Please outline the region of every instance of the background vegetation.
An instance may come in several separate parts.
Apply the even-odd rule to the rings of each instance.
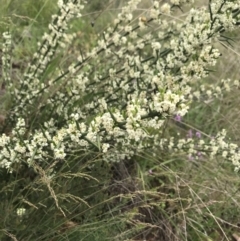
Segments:
[[[120,162],[105,162],[100,158],[100,154],[93,150],[83,154],[75,153],[69,163],[57,163],[50,188],[43,176],[37,175],[33,167],[29,168],[26,164],[18,168],[16,172],[10,173],[4,169],[0,169],[0,240],[79,240],[83,241],[102,240],[145,240],[149,241],[206,240],[236,240],[239,235],[240,199],[239,192],[240,184],[239,173],[235,173],[231,163],[220,157],[211,159],[205,158],[193,160],[183,153],[159,150],[151,151]],[[18,88],[20,80],[37,47],[37,43],[47,28],[52,14],[57,12],[56,0],[23,1],[11,0],[1,0],[0,14],[1,18],[0,31],[2,33],[8,30],[12,36],[12,47],[11,78],[14,88]],[[166,123],[164,137],[188,136],[191,131],[194,135],[199,131],[202,135],[213,136],[224,128],[228,130],[228,139],[239,145],[239,107],[240,101],[239,88],[224,93],[223,98],[194,101],[187,115],[179,122],[170,117]],[[51,64],[52,69],[59,67],[64,70],[80,54],[84,55],[96,45],[100,36],[125,3],[125,1],[98,0],[86,5],[82,18],[73,21],[71,31],[76,33],[73,43],[57,55]],[[236,32],[226,33],[229,43],[220,42],[219,46],[222,56],[211,75],[195,83],[197,88],[201,86],[207,87],[214,83],[221,85],[220,79],[239,79],[240,73],[239,67],[240,61],[239,28]],[[1,88],[1,134],[11,135],[12,125],[7,118],[13,104],[8,88],[2,77]],[[148,14],[147,9],[152,4],[144,0],[137,13],[137,17],[144,17]],[[188,5],[180,9],[174,8],[177,17],[184,17],[192,5]],[[29,132],[37,122],[33,114],[27,118],[31,123]],[[44,112],[36,117],[45,119]],[[197,5],[206,4],[200,1]],[[58,201],[56,206],[55,195]]]

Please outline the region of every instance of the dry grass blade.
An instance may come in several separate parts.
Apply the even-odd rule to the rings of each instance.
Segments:
[[[235,233],[234,232],[233,237],[236,241],[240,241],[240,236],[239,236]]]

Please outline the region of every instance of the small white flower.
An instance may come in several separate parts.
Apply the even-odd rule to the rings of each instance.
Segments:
[[[16,212],[18,216],[22,217],[26,212],[26,209],[24,208],[17,208]]]
[[[110,146],[108,143],[104,143],[102,146],[102,152],[105,153],[107,152]]]

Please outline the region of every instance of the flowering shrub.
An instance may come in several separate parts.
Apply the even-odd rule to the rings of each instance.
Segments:
[[[99,37],[95,47],[87,53],[83,53],[67,66],[60,67],[53,64],[54,58],[60,56],[64,49],[72,43],[78,35],[69,31],[71,21],[81,17],[87,2],[78,0],[58,1],[59,13],[52,16],[48,32],[44,34],[36,52],[18,83],[11,78],[10,64],[11,60],[11,36],[9,32],[3,33],[3,77],[7,91],[11,97],[11,107],[5,118],[4,129],[9,131],[0,135],[0,167],[13,174],[24,164],[31,168],[46,181],[48,188],[58,207],[64,214],[52,189],[50,183],[59,163],[68,162],[76,154],[81,155],[87,152],[107,162],[119,162],[152,150],[154,154],[159,149],[169,152],[184,153],[188,156],[198,158],[221,156],[231,162],[237,172],[240,167],[240,154],[238,146],[226,140],[226,131],[224,130],[212,138],[198,134],[185,138],[177,137],[163,138],[166,121],[173,117],[178,123],[187,114],[193,101],[205,99],[221,98],[224,90],[230,91],[231,87],[239,87],[239,80],[222,80],[222,86],[213,85],[206,88],[198,85],[198,81],[207,77],[222,55],[216,45],[225,37],[222,33],[239,29],[240,19],[240,4],[238,0],[210,1],[207,7],[191,9],[185,18],[170,17],[177,8],[191,2],[182,0],[177,1],[171,0],[171,4],[154,1],[144,17],[137,12],[141,0],[131,0],[123,7],[110,26]]]
[[[9,58],[10,34],[4,33],[4,53],[3,57],[4,77],[13,102],[7,118],[12,123],[17,123],[10,135],[2,134],[1,139],[1,167],[14,172],[14,164],[24,162],[31,166],[36,162],[39,166],[43,162],[53,163],[57,160],[66,160],[73,151],[80,148],[84,150],[95,150],[102,153],[102,158],[107,161],[121,161],[152,147],[179,150],[183,149],[189,154],[196,152],[200,149],[211,156],[219,154],[233,162],[236,170],[240,167],[239,161],[240,157],[237,146],[224,141],[225,134],[218,134],[215,140],[200,140],[197,144],[193,144],[193,139],[172,141],[163,139],[161,134],[165,120],[175,115],[183,116],[187,113],[193,99],[201,96],[200,90],[196,89],[196,81],[208,76],[210,68],[215,65],[220,55],[219,50],[214,46],[224,32],[233,30],[239,26],[239,6],[237,1],[218,1],[209,5],[209,12],[206,8],[192,9],[184,20],[166,19],[165,15],[171,15],[171,7],[168,3],[160,4],[156,0],[149,12],[148,18],[144,20],[140,17],[135,17],[135,11],[140,1],[128,1],[128,3],[114,21],[114,25],[108,28],[99,39],[96,47],[84,56],[80,55],[75,62],[70,64],[67,70],[61,70],[57,68],[48,76],[47,72],[52,59],[75,35],[66,35],[70,19],[81,17],[81,12],[85,3],[81,1],[58,1],[59,13],[52,16],[52,21],[49,25],[49,33],[44,34],[38,50],[34,55],[33,59],[17,87],[12,84],[8,71],[9,67]],[[45,117],[43,123],[35,121],[30,133],[26,134],[33,118],[38,118],[43,112]],[[211,90],[201,90],[211,97],[221,95],[221,87],[214,89],[215,94]],[[229,88],[228,81],[223,81],[224,85]],[[239,82],[235,80],[233,83],[238,86]],[[173,6],[181,3],[173,2]],[[157,32],[151,30],[154,26]]]

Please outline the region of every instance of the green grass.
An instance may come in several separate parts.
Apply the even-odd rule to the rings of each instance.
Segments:
[[[192,161],[183,153],[173,154],[157,150],[154,157],[150,152],[123,162],[110,164],[102,161],[99,153],[89,153],[85,155],[73,157],[71,163],[58,163],[56,173],[51,182],[51,187],[59,201],[59,209],[49,188],[34,170],[22,165],[16,174],[12,175],[4,170],[0,170],[0,240],[69,240],[73,241],[110,240],[167,240],[171,241],[184,240],[231,240],[233,233],[239,232],[240,199],[239,192],[240,183],[239,174],[234,173],[232,165],[221,158],[211,160],[204,158],[198,162]],[[10,30],[13,38],[13,59],[12,68],[14,81],[16,85],[32,55],[36,49],[37,43],[46,29],[52,13],[56,11],[56,1],[37,1],[35,5],[29,0],[25,0],[24,4],[13,0],[6,1],[2,0],[0,13],[2,17],[0,31]],[[194,102],[191,109],[180,125],[170,119],[167,126],[166,136],[177,136],[178,131],[182,136],[186,136],[189,129],[199,130],[209,136],[213,136],[224,127],[229,131],[229,136],[235,143],[239,144],[239,112],[238,107],[240,103],[239,90],[235,89],[225,94],[222,99],[210,102]],[[69,46],[63,58],[59,57],[49,70],[49,75],[58,67],[65,69],[72,60],[81,53],[88,52],[97,42],[98,36],[117,12],[101,1],[94,1],[86,10],[87,14],[82,19],[74,21],[72,30],[78,34],[73,46]],[[201,82],[205,85],[216,83],[223,78],[239,78],[240,74],[239,69],[240,55],[239,47],[235,45],[234,52],[230,46],[221,48],[223,56],[214,73]],[[10,101],[7,95],[1,98],[6,101],[1,108],[1,114],[5,115],[8,110]],[[19,208],[26,208],[27,212],[21,217],[15,212]],[[239,37],[237,32],[230,36],[238,42]],[[114,7],[120,8],[120,6],[113,2]],[[93,20],[94,26],[90,25]],[[200,85],[200,80],[196,85]]]

